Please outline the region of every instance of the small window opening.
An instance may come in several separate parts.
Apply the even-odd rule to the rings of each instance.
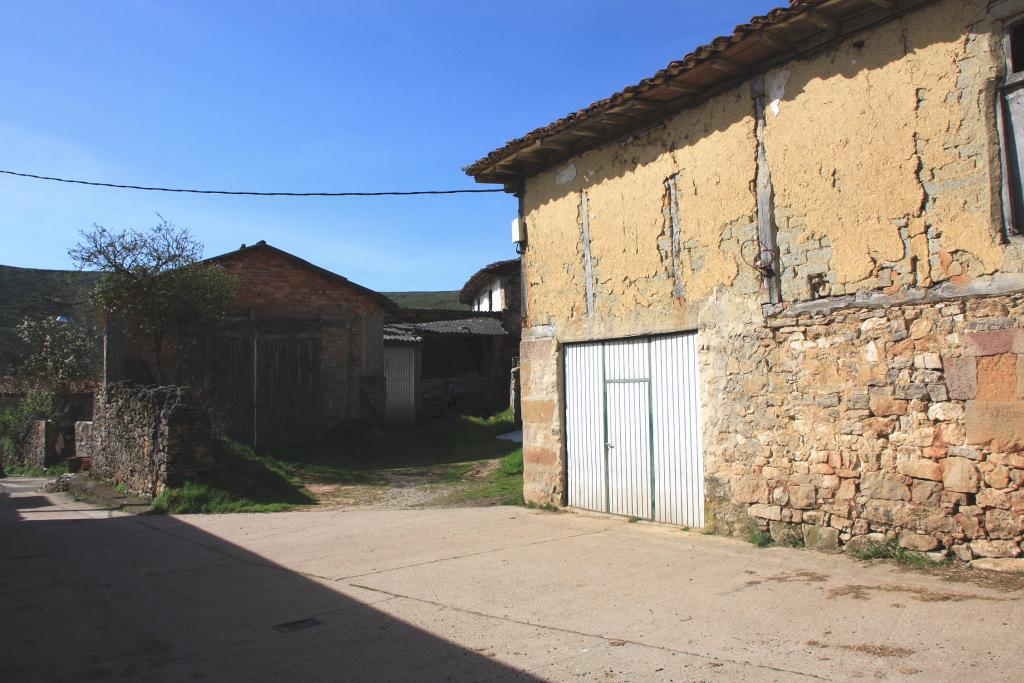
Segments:
[[[1008,28],[1004,35],[1007,76],[999,90],[999,110],[1002,140],[1004,219],[1007,237],[1024,235],[1024,169],[1021,164],[1024,159],[1024,21]]]
[[[1024,72],[1024,22],[1011,28],[1008,33],[1008,37],[1010,41],[1009,60],[1008,68],[1011,73],[1017,73]]]

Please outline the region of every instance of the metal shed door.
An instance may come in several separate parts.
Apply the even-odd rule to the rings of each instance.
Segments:
[[[389,420],[396,422],[410,422],[415,419],[416,409],[416,350],[414,346],[408,345],[385,346],[386,413]]]
[[[567,346],[565,354],[566,420],[568,447],[568,481],[569,505],[688,526],[703,526],[703,470],[700,439],[700,408],[695,333],[645,339],[633,339]]]

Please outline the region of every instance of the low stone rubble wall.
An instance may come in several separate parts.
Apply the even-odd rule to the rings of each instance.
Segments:
[[[121,484],[134,494],[156,496],[169,486],[177,486],[211,464],[211,426],[208,414],[197,402],[193,391],[187,387],[141,387],[123,384],[112,384],[97,396],[88,450],[92,460],[91,471],[94,476]]]
[[[17,448],[19,459],[24,463],[35,467],[44,468],[57,464],[61,457],[58,452],[58,442],[60,438],[60,431],[56,422],[49,420],[39,420],[33,423],[24,440]]]
[[[773,537],[801,536],[809,545],[832,550],[859,538],[898,537],[902,547],[920,551],[949,551],[961,559],[1018,557],[1024,537],[1024,329],[1024,296],[1009,296],[879,309],[847,309],[819,315],[776,316],[727,341],[719,339],[705,355],[702,370],[705,381],[724,393],[713,402],[722,409],[708,418],[705,434],[708,524],[719,532],[738,533],[752,522],[771,531]]]

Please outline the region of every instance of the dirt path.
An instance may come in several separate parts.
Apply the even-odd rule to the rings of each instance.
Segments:
[[[466,494],[470,494],[498,468],[500,459],[491,459],[472,463],[470,469],[454,481],[451,477],[451,465],[397,468],[379,471],[380,479],[373,483],[346,484],[311,481],[305,482],[307,489],[317,498],[319,508],[357,507],[363,509],[405,509],[431,507],[451,507],[454,500],[459,500],[459,506],[489,504],[486,499],[474,501],[471,495],[466,500]]]

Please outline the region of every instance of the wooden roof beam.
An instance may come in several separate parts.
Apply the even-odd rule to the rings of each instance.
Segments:
[[[833,33],[838,33],[840,30],[840,23],[817,10],[811,9],[805,10],[805,15],[810,22],[823,29]]]
[[[695,95],[701,93],[704,89],[699,87],[670,81],[666,81],[665,83],[655,85],[652,89],[658,88],[663,89],[683,95]]]
[[[754,35],[755,39],[764,44],[782,51],[790,51],[793,47],[791,43],[783,38],[776,32],[765,29],[756,32]]]
[[[892,0],[870,0],[868,1],[877,6],[890,12],[894,11],[896,3]]]
[[[566,131],[567,134],[576,136],[581,137],[593,138],[594,137],[601,137],[603,134],[595,131],[579,129],[580,128],[574,128]]]
[[[713,68],[724,73],[735,76],[743,75],[747,73],[747,68],[742,65],[728,59],[721,57],[714,57],[706,60],[706,63]]]

